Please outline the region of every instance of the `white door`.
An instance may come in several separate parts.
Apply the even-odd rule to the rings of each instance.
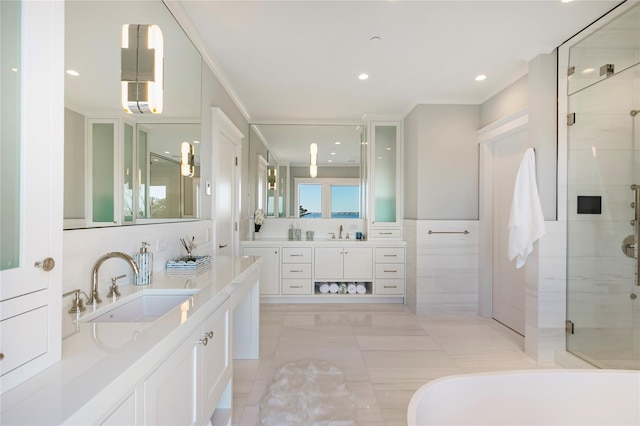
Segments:
[[[216,196],[215,216],[216,222],[216,238],[214,250],[219,255],[239,255],[239,234],[238,230],[240,193],[239,195],[240,146],[243,135],[224,114],[219,108],[213,108],[213,142],[216,155]]]
[[[525,268],[516,269],[515,262],[508,261],[508,226],[516,176],[524,153],[528,143],[526,127],[520,131],[493,142],[493,192],[494,196],[493,215],[493,315],[495,319],[523,335],[525,330]]]

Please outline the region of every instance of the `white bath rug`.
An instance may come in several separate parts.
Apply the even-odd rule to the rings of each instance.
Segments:
[[[261,401],[260,408],[261,424],[267,426],[299,425],[346,426],[356,425],[356,418],[357,408],[355,395],[348,390],[345,383],[344,375],[340,369],[329,362],[313,359],[305,359],[286,364],[273,376]]]

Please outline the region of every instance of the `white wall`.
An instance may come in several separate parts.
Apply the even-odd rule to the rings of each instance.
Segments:
[[[527,107],[529,101],[528,84],[528,74],[521,78],[487,100],[481,104],[480,113],[480,127],[482,128],[490,124],[515,112]]]
[[[479,115],[480,107],[476,105],[417,105],[405,119],[405,123],[409,129],[409,137],[405,137],[405,200],[411,200],[417,200],[415,205],[410,201],[405,204],[405,218],[411,219],[450,220],[476,220],[478,216],[478,151],[476,131],[479,127]]]

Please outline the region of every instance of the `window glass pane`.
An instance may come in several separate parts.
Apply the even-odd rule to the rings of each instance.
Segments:
[[[299,184],[299,199],[300,207],[299,205],[300,217],[309,218],[322,218],[322,184]]]
[[[331,186],[331,218],[350,218],[352,219],[359,218],[359,186]]]

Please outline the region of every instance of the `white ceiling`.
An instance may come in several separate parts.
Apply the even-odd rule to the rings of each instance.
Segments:
[[[224,1],[180,0],[182,6],[202,38],[208,54],[216,63],[228,88],[252,123],[333,122],[357,122],[366,114],[404,117],[416,104],[480,104],[527,73],[527,62],[539,54],[548,53],[619,3],[615,0],[562,3],[558,0],[461,1]],[[476,82],[473,77],[481,73],[489,76],[484,82]],[[365,82],[356,78],[362,71],[371,75]],[[377,44],[369,41],[374,36],[382,38]]]

